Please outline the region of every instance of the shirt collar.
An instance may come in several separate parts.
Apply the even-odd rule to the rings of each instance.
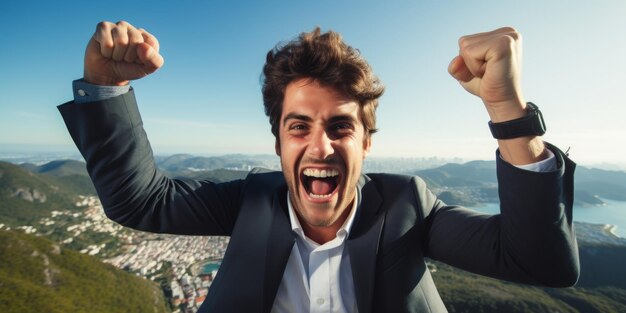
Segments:
[[[338,230],[336,234],[338,238],[339,237],[347,238],[350,231],[355,218],[357,209],[360,207],[360,192],[359,188],[356,188],[355,196],[355,200],[353,201],[351,210],[349,215],[342,226]],[[308,239],[304,233],[301,225],[294,209],[290,200],[289,193],[287,191],[287,196],[288,210],[291,226],[293,231],[299,236],[303,239]]]

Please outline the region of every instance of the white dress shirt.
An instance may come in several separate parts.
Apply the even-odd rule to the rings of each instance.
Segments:
[[[359,206],[360,192],[357,187],[356,197],[349,215],[345,222],[337,232],[334,239],[321,245],[312,240],[305,235],[295,212],[288,197],[288,210],[292,230],[298,235],[286,266],[271,312],[275,313],[322,312],[357,312],[357,307],[351,268],[349,256],[344,247]]]

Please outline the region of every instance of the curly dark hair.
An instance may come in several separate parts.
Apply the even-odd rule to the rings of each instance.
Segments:
[[[265,113],[269,118],[273,135],[278,139],[280,119],[282,112],[282,104],[286,87],[290,82],[303,78],[309,78],[315,80],[322,85],[330,86],[356,100],[360,106],[360,117],[364,125],[366,136],[369,136],[377,131],[375,111],[378,105],[378,98],[384,93],[384,86],[374,74],[368,63],[360,54],[358,50],[351,47],[344,42],[340,34],[333,31],[322,33],[318,27],[311,32],[301,33],[298,38],[284,44],[279,44],[268,52],[263,70],[262,83],[262,89]]]

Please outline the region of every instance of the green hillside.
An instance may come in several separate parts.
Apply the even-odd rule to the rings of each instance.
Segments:
[[[85,163],[80,161],[72,160],[55,160],[42,165],[36,168],[36,172],[40,173],[58,177],[62,176],[77,175],[86,176],[88,175]]]
[[[612,286],[589,288],[576,287],[559,289],[553,288],[542,288],[512,283],[489,278],[466,272],[438,262],[433,262],[433,267],[437,269],[432,275],[441,296],[449,312],[454,313],[464,312],[473,313],[482,313],[501,312],[514,313],[531,312],[535,313],[546,312],[615,313],[626,312],[626,290]]]
[[[30,172],[16,165],[4,162],[0,162],[0,223],[11,225],[28,225],[45,217],[49,216],[51,211],[56,210],[72,210],[76,209],[75,202],[77,194],[76,189],[71,187],[75,183],[66,184],[54,177]]]
[[[167,312],[165,301],[159,287],[151,282],[102,263],[98,259],[63,248],[46,239],[11,231],[0,231],[0,312],[7,313],[39,312],[54,313],[80,312],[99,313],[131,312],[135,313],[146,312],[156,313]]]
[[[83,161],[69,160],[55,160],[39,166],[28,163],[20,164],[19,166],[31,172],[38,174],[42,174],[53,177],[56,182],[63,185],[66,190],[71,190],[73,193],[83,195],[95,195],[96,193],[95,189],[86,169],[86,165]]]

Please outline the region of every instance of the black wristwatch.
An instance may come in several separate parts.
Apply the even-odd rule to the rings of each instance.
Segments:
[[[494,138],[499,139],[509,139],[527,136],[541,136],[545,134],[546,128],[541,111],[540,111],[536,105],[531,102],[527,102],[527,115],[520,118],[499,123],[493,123],[489,121],[489,127]]]

